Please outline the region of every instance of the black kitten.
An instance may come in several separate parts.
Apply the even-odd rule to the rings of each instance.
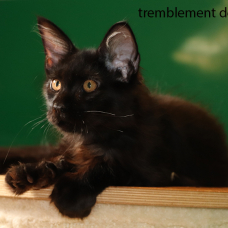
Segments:
[[[151,94],[143,83],[139,70],[140,58],[136,41],[130,26],[125,22],[119,22],[112,26],[105,36],[98,49],[91,49],[81,50],[77,49],[66,35],[58,27],[48,20],[40,17],[38,21],[38,27],[42,38],[46,56],[45,64],[47,77],[43,89],[47,105],[47,119],[64,135],[58,147],[52,149],[50,159],[37,163],[29,163],[11,167],[6,174],[6,181],[16,194],[21,194],[31,188],[42,188],[54,184],[54,188],[50,197],[61,213],[70,217],[77,217],[81,218],[88,216],[96,201],[96,196],[109,186],[227,186],[228,164],[226,138],[222,128],[215,118],[198,106],[174,97]]]

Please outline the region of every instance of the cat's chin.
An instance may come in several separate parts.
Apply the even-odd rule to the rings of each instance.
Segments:
[[[55,127],[56,126],[63,132],[70,133],[74,133],[75,131],[75,125],[72,123],[64,121],[60,121],[57,123],[55,123]]]

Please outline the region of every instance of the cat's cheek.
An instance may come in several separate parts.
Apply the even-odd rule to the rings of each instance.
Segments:
[[[53,102],[48,100],[46,101],[46,105],[49,111],[52,107],[53,105]]]
[[[52,94],[54,93],[49,91],[50,89],[50,79],[45,85],[43,88],[43,95],[46,101],[46,105],[48,110],[51,110],[53,106],[54,100],[56,99],[57,95],[58,94]]]
[[[57,120],[55,116],[53,115],[52,108],[50,108],[47,113],[47,117],[48,121],[54,125],[57,124]]]

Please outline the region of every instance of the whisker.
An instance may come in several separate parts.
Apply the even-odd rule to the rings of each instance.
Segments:
[[[45,115],[47,114],[45,113],[43,114],[39,117],[32,120],[26,123],[23,127],[36,120],[39,119]]]
[[[120,132],[123,133],[123,131],[121,130],[115,130]]]
[[[81,129],[81,133],[84,132],[83,126],[85,126],[85,123],[83,119],[82,120],[83,125]],[[86,130],[86,129],[85,128],[85,130]]]
[[[84,120],[82,120],[82,122],[85,127],[85,131],[88,135],[88,128]]]
[[[71,144],[70,142],[69,145],[66,150],[62,153],[62,156],[64,156],[66,152],[70,150],[72,146],[72,143],[75,139],[75,133],[72,138]]]
[[[83,112],[94,113],[100,113],[107,114],[115,116],[115,114],[107,112],[99,111],[85,111]]]
[[[44,120],[39,121],[33,125],[33,126],[28,134],[26,138],[28,137],[33,130],[43,122],[46,121],[46,118],[42,119]],[[42,128],[44,126],[43,124]],[[46,124],[46,123],[45,122],[45,124]]]
[[[39,129],[41,129],[48,123],[44,123],[46,124],[42,125],[43,126]]]
[[[44,132],[45,137],[44,140],[47,141],[47,136],[48,132],[51,127],[51,124],[49,122],[48,125]],[[46,130],[46,134],[45,132]]]
[[[34,126],[31,127],[35,127],[34,128],[41,123],[47,119],[45,118],[39,121],[32,125]]]
[[[131,114],[120,116],[115,115],[117,114],[102,111],[92,110],[94,111],[85,111],[83,112],[92,113],[99,113],[111,115],[115,117],[130,117],[135,115],[133,114]]]
[[[45,113],[43,114],[39,117],[32,120],[23,125],[22,127],[16,135],[13,140],[8,150],[4,160],[3,163],[4,164],[8,156],[14,142],[25,126],[26,126],[36,120],[41,118],[45,115],[47,114]]]
[[[49,125],[49,123],[47,122],[40,128],[43,128],[47,123],[47,125],[44,130],[42,136],[41,144],[44,145],[46,144],[47,140],[46,139],[46,135],[45,134],[48,129]]]
[[[114,129],[106,126],[104,124],[103,127],[105,127],[111,130],[116,131],[123,133],[125,132],[123,131],[118,129]]]
[[[127,114],[129,115],[119,116],[115,116],[118,117],[130,117],[135,115],[133,114]]]

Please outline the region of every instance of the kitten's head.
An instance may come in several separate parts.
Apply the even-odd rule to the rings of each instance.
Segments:
[[[136,41],[130,26],[125,22],[120,22],[113,25],[108,31],[98,49],[90,49],[80,50],[74,46],[70,39],[55,24],[44,18],[38,17],[38,28],[42,38],[46,56],[45,65],[47,77],[44,86],[44,95],[46,99],[47,107],[48,111],[47,116],[49,121],[64,132],[72,132],[83,133],[88,132],[88,128],[94,129],[108,123],[117,124],[119,118],[112,118],[117,116],[132,115],[132,92],[135,86],[139,84],[138,71],[140,59]]]

